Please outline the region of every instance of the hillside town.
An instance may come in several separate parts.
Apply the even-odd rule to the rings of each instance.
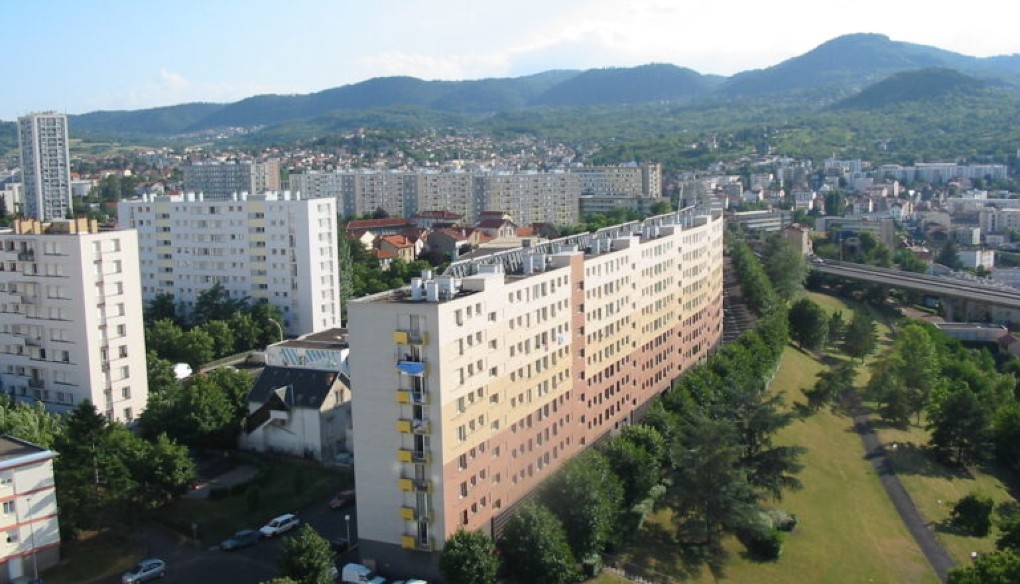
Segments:
[[[166,411],[166,390],[150,387],[154,360],[175,354],[169,338],[190,338],[175,322],[250,331],[251,342],[180,359],[181,380],[244,364],[255,366],[239,427],[222,442],[223,447],[351,470],[359,560],[391,576],[441,578],[438,561],[445,542],[462,530],[500,534],[511,514],[566,464],[636,422],[681,378],[721,349],[724,338],[724,231],[760,237],[783,232],[799,256],[847,260],[876,245],[907,255],[927,274],[958,273],[1020,287],[1020,201],[1005,165],[941,163],[872,166],[867,160],[826,159],[822,165],[776,156],[721,163],[697,172],[669,171],[657,162],[586,165],[589,154],[533,138],[502,141],[470,133],[418,136],[389,147],[353,148],[366,135],[347,135],[341,147],[258,151],[161,148],[100,159],[71,158],[68,117],[50,111],[19,118],[20,166],[4,168],[0,183],[0,336],[0,389],[15,403],[39,404],[49,412],[72,416],[87,403],[109,422],[146,432],[147,409]],[[11,437],[1,439],[0,475],[9,521],[4,582],[46,570],[60,561],[63,502],[52,461],[62,453]],[[356,297],[351,294],[351,245],[383,273],[423,268],[384,290]],[[262,527],[264,539],[296,527],[298,518],[280,516]],[[353,547],[351,512],[345,512],[343,550]],[[139,573],[165,574],[165,562],[139,565]],[[1009,313],[997,313],[999,325],[1020,322]]]

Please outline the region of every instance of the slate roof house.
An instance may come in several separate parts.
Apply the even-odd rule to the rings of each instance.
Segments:
[[[269,365],[263,369],[247,397],[249,413],[245,420],[245,428],[240,439],[240,448],[262,452],[281,453],[324,461],[334,460],[338,454],[347,450],[346,430],[350,424],[350,395],[349,382],[345,375],[334,370],[300,368]]]

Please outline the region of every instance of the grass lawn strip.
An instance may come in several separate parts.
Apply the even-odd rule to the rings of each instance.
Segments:
[[[801,522],[796,531],[787,537],[782,557],[776,562],[760,563],[746,557],[742,546],[731,537],[725,542],[730,558],[721,574],[712,574],[707,568],[692,576],[680,559],[681,551],[672,538],[669,510],[659,512],[648,521],[626,554],[633,563],[678,579],[701,583],[718,582],[777,584],[806,581],[834,583],[937,583],[937,578],[896,512],[868,461],[864,458],[862,445],[849,416],[827,409],[796,421],[776,438],[778,443],[803,445],[809,449],[802,460],[805,466],[799,477],[805,487],[800,491],[788,492],[776,506],[796,514]],[[817,373],[825,367],[816,358],[788,346],[771,389],[785,392],[786,404],[806,403],[802,390],[813,386]],[[845,322],[851,320],[853,311],[837,298],[812,294],[812,298],[828,311],[842,310]]]

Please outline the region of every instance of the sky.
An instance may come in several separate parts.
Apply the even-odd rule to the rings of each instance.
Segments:
[[[224,103],[266,93],[303,94],[383,76],[407,75],[429,80],[455,80],[521,76],[553,69],[583,69],[669,63],[707,74],[730,75],[745,70],[769,67],[804,53],[833,38],[850,33],[881,33],[894,40],[933,46],[976,57],[1020,53],[1020,36],[1016,29],[1020,8],[1002,0],[971,0],[963,4],[941,0],[858,0],[833,4],[804,0],[281,0],[173,0],[0,0],[0,54],[4,55],[4,81],[0,87],[0,120],[12,120],[28,112],[53,110],[75,115],[98,110],[130,110],[200,101]]]

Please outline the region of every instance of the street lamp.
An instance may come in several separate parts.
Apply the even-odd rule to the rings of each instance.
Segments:
[[[30,530],[30,541],[32,548],[32,554],[33,572],[34,580],[38,582],[38,570],[36,552],[36,546],[34,532],[34,523],[31,519],[32,511],[32,497],[31,495],[27,497],[28,507],[27,520],[29,520]]]
[[[347,541],[348,547],[353,547],[353,543],[350,536],[350,515],[345,513],[344,520],[345,518],[346,531]]]
[[[279,333],[279,340],[281,343],[284,339],[284,332],[281,324],[277,320],[272,318],[267,319],[274,324],[277,328]]]

